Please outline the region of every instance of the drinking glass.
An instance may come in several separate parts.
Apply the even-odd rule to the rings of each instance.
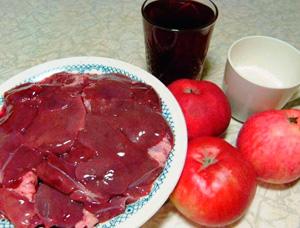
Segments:
[[[210,0],[146,0],[143,4],[141,9],[143,18],[145,45],[146,58],[148,70],[165,84],[168,85],[173,81],[180,78],[192,78],[201,77],[202,72],[205,59],[208,49],[214,26],[218,16],[218,10],[216,5]]]

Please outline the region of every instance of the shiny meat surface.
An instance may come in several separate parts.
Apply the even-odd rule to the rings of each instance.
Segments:
[[[89,74],[74,74],[62,72],[53,75],[37,83],[26,83],[18,86],[6,92],[0,118],[0,213],[10,220],[17,227],[34,227],[38,225],[64,227],[93,227],[96,223],[107,220],[123,212],[127,204],[135,201],[150,192],[153,182],[162,170],[173,145],[173,138],[170,128],[162,116],[160,100],[154,89],[144,83],[132,81],[124,75],[114,74],[93,75]]]

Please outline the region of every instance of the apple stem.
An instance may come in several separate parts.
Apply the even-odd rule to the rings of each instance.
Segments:
[[[288,120],[290,123],[297,124],[298,122],[298,117],[289,117]]]
[[[216,163],[216,159],[212,157],[205,157],[202,162],[203,168],[203,169],[215,163]]]
[[[186,88],[185,90],[184,88],[184,93],[189,94],[193,94],[194,92],[195,91],[191,88]]]
[[[214,157],[210,157],[200,158],[194,157],[195,161],[199,162],[199,164],[200,162],[202,166],[201,167],[198,171],[204,170],[204,169],[213,164],[217,162],[217,161]]]

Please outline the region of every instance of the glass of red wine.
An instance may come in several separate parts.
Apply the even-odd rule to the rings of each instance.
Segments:
[[[205,59],[208,49],[215,22],[218,16],[218,10],[216,5],[210,0],[146,0],[143,4],[141,9],[143,18],[146,57],[148,70],[165,84],[168,85],[173,81],[180,78],[196,78],[201,76]]]

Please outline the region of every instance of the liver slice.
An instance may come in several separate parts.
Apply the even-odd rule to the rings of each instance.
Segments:
[[[34,204],[31,202],[26,198],[20,195],[13,191],[14,190],[4,188],[0,188],[0,212],[1,212],[9,219],[13,222],[16,227],[21,228],[33,228],[37,227],[37,225],[43,224],[42,220],[37,216],[34,208]]]
[[[63,153],[69,150],[76,139],[79,130],[84,129],[85,110],[80,96],[73,96],[67,92],[64,92],[62,89],[56,88],[57,91],[52,91],[55,90],[51,87],[46,89],[46,91],[40,94],[41,102],[39,106],[38,113],[24,134],[26,145],[46,151],[50,151],[53,153]]]
[[[29,171],[36,168],[36,167],[42,160],[42,155],[37,151],[31,148],[29,148],[25,146],[21,146],[17,149],[12,153],[11,152],[6,162],[6,163],[5,167],[2,167],[3,176],[2,181],[2,185],[6,187],[16,187],[19,185],[23,175]]]
[[[44,223],[47,227],[54,226],[63,227],[67,228],[72,227],[83,218],[83,209],[82,205],[73,201],[66,195],[44,184],[40,184],[35,199],[35,208],[40,217],[43,219]]]

